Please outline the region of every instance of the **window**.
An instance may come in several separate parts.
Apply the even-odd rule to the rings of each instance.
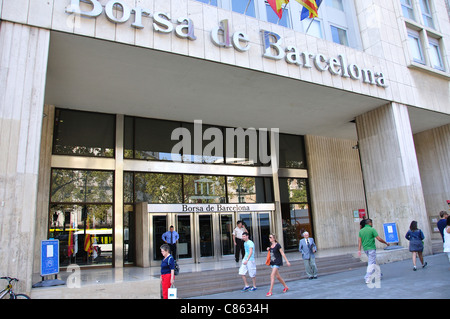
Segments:
[[[289,168],[306,169],[306,158],[304,148],[304,137],[299,135],[279,134],[279,168]]]
[[[429,45],[430,51],[429,49],[430,55],[430,62],[432,67],[439,70],[444,70],[444,67],[440,48],[438,40],[433,38],[429,38]]]
[[[113,254],[113,231],[113,207],[114,173],[109,171],[73,170],[67,169],[53,169],[51,175],[51,186],[49,220],[49,237],[60,240],[60,266],[67,266],[74,263],[80,265],[99,265],[112,264]]]
[[[412,5],[411,0],[401,0],[401,4],[403,16],[414,21],[415,21],[414,13]]]
[[[333,40],[333,42],[344,45],[348,46],[347,34],[346,30],[334,26],[330,26]]]
[[[289,14],[290,14],[289,10],[289,6],[283,5],[283,13],[281,19],[278,16],[269,4],[265,0],[267,19],[267,21],[282,26],[286,27],[290,27],[289,18]]]
[[[343,0],[326,0],[326,5],[329,7],[331,7],[341,11],[344,11]]]
[[[115,115],[78,111],[63,109],[55,109],[55,115],[53,149],[53,154],[62,155],[104,157],[114,158],[115,142]]]
[[[425,64],[420,37],[419,33],[411,30],[408,31],[409,47],[412,55],[413,61],[418,63]]]
[[[252,17],[256,17],[255,4],[255,0],[248,0],[250,1],[242,0],[232,0],[231,5],[232,3],[232,11],[233,11],[247,15]]]
[[[197,0],[197,1],[205,3],[210,5],[217,6],[217,0]]]
[[[428,0],[420,0],[420,7],[421,9],[423,22],[425,26],[432,28],[434,28],[434,25],[431,13],[430,4]]]
[[[304,31],[306,34],[314,36],[318,38],[323,38],[322,25],[322,23],[320,19],[311,19],[307,18],[302,21],[303,27],[305,31]]]

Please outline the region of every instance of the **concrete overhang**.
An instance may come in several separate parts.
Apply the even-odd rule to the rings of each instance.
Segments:
[[[231,127],[278,128],[285,133],[324,136],[356,140],[355,124],[351,122],[356,116],[385,105],[389,101],[294,79],[253,70],[165,52],[52,31],[51,35],[46,90],[45,103],[66,108],[190,122],[201,119],[204,123]],[[412,115],[413,133],[450,123],[450,116],[414,108]]]

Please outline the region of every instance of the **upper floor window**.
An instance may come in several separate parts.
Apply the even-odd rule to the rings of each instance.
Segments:
[[[425,62],[419,33],[415,31],[411,30],[408,30],[408,34],[409,46],[412,56],[414,62],[419,62],[417,63],[425,64]]]
[[[411,0],[401,0],[401,4],[403,16],[407,18],[415,21],[414,12]]]
[[[252,17],[256,17],[255,2],[257,0],[248,0],[250,1],[242,0],[232,0],[231,3],[232,7],[232,11],[233,11],[247,15]]]
[[[430,4],[428,0],[420,0],[420,6],[422,15],[423,23],[426,26],[434,29],[435,28],[434,25],[430,7]]]
[[[205,3],[210,5],[217,6],[217,0],[197,0],[197,1]]]
[[[434,38],[429,37],[430,58],[430,62],[432,67],[436,69],[444,71],[444,66],[439,43],[439,40]]]
[[[265,5],[267,17],[267,21],[282,26],[286,27],[290,27],[290,18],[289,20],[290,15],[289,6],[285,5],[282,6],[283,10],[282,16],[280,19],[278,16],[275,12],[271,7],[267,1],[265,1]]]

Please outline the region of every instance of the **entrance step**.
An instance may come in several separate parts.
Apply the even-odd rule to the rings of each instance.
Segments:
[[[175,282],[179,299],[225,292],[234,291],[238,294],[243,285],[242,279],[238,272],[240,264],[236,263],[235,267],[232,267],[224,269],[210,270],[200,272],[180,273],[177,277]],[[367,266],[368,265],[353,257],[350,253],[345,255],[317,258],[316,261],[319,276],[331,274]],[[305,271],[304,262],[301,260],[293,260],[290,268],[285,264],[280,269],[280,274],[286,282],[307,278]],[[270,278],[271,268],[261,263],[257,268],[256,282],[258,287],[266,286],[270,284]],[[251,281],[247,275],[247,279],[250,285]]]

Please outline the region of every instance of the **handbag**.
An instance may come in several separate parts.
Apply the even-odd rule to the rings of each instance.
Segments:
[[[271,262],[270,253],[270,249],[267,254],[266,260],[265,264],[268,266],[270,266],[270,260]]]
[[[168,299],[177,299],[177,288],[172,284],[170,288],[168,290]]]

